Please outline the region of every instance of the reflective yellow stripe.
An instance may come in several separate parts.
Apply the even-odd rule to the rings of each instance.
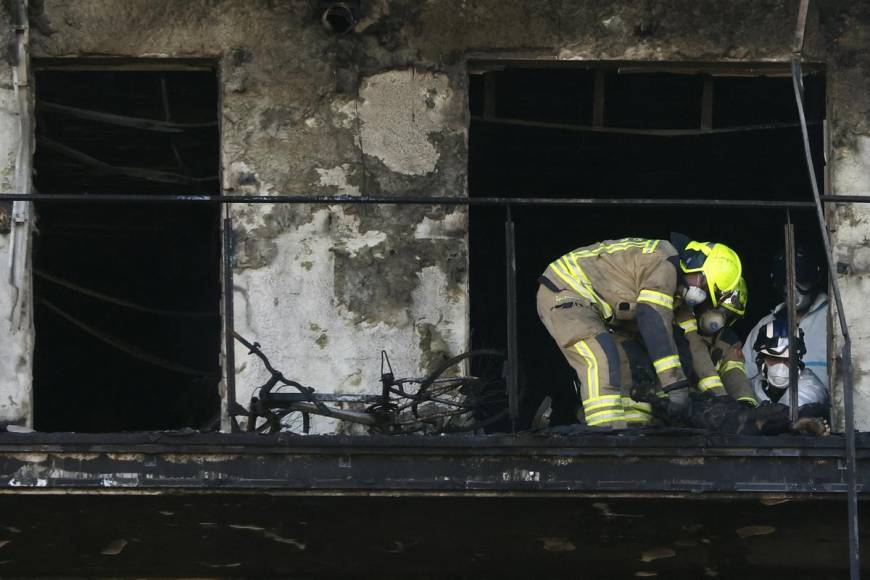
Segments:
[[[660,374],[666,371],[671,369],[680,367],[680,361],[678,355],[671,355],[653,361],[653,365],[655,369],[656,373]]]
[[[566,257],[563,258],[566,267],[566,271],[573,273],[583,286],[589,293],[589,298],[597,303],[605,314],[605,318],[609,318],[610,314],[610,309],[597,294],[594,290],[588,277],[581,267],[580,267],[575,258],[572,257],[573,266]]]
[[[685,333],[694,332],[698,330],[697,319],[692,318],[678,323]]]
[[[577,351],[585,361],[587,366],[587,388],[589,392],[590,398],[598,397],[599,393],[598,372],[598,366],[596,358],[594,354],[585,341],[580,341],[574,345]]]
[[[555,274],[567,284],[573,290],[580,295],[588,298],[593,299],[585,288],[577,281],[561,269],[557,262],[554,262],[549,265]]]
[[[595,420],[605,416],[609,417],[618,415],[623,416],[625,412],[621,407],[617,409],[603,410],[585,414],[587,422]]]
[[[572,257],[573,265],[568,259],[568,257],[563,257],[564,266],[567,273],[573,273],[574,277],[579,280],[584,289],[588,292],[589,298],[601,306],[606,306],[600,298],[595,292],[588,277],[581,267],[580,267],[575,258]],[[609,315],[604,316],[609,317]]]
[[[591,287],[591,284],[588,277],[578,263],[575,257],[570,254],[560,259],[564,262],[564,266],[568,272],[572,272],[582,283]],[[570,256],[571,261],[567,260]]]
[[[653,290],[646,289],[642,289],[639,294],[637,300],[638,304],[644,302],[658,305],[668,309],[673,309],[673,297],[667,294]]]
[[[623,398],[619,395],[605,395],[603,396],[591,397],[582,401],[584,412],[589,412],[608,407],[621,407],[623,404]]]
[[[630,411],[636,411],[642,413],[652,415],[652,406],[648,403],[639,402],[634,400],[629,397],[623,397],[622,402],[623,406],[627,413]]]
[[[649,240],[649,241],[643,251],[644,254],[650,254],[654,252],[658,245],[660,241],[660,240],[655,239],[657,240]]]
[[[625,419],[627,423],[637,423],[646,424],[651,422],[652,416],[641,412],[633,411],[629,411],[625,413]]]
[[[644,248],[648,247],[651,241],[658,241],[638,238],[629,238],[619,241],[613,244],[607,244],[601,243],[593,249],[583,250],[578,250],[571,253],[580,257],[593,257],[605,253],[614,253],[632,248]]]
[[[605,319],[610,319],[612,316],[612,308],[602,299],[594,291],[588,277],[576,261],[576,258],[571,258],[574,262],[573,267],[566,256],[565,256],[549,265],[557,274],[561,278],[580,294],[595,302],[600,308]]]
[[[741,402],[747,402],[751,403],[753,407],[757,407],[760,405],[754,397],[741,397],[737,399],[737,400]]]
[[[722,366],[721,372],[725,373],[735,369],[738,369],[744,373],[746,372],[744,363],[739,361],[726,361]]]
[[[586,421],[587,425],[594,426],[617,422],[625,421],[625,414],[621,409],[617,411],[605,412],[596,413],[586,417]]]
[[[571,275],[566,265],[559,264],[558,261],[550,264],[550,267],[556,275],[566,283],[573,290],[579,295],[586,298],[595,303],[599,302],[597,295],[595,295],[591,288]]]
[[[722,381],[718,375],[712,375],[699,380],[698,385],[699,390],[705,392],[711,389],[718,387],[724,387]]]

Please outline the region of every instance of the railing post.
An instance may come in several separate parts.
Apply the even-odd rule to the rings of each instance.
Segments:
[[[234,303],[233,278],[234,256],[233,227],[231,214],[229,205],[224,205],[225,215],[223,222],[223,285],[225,348],[225,371],[227,410],[229,417],[229,426],[232,432],[237,430],[237,423],[234,417],[236,405],[234,341]]]
[[[507,353],[506,383],[508,398],[508,408],[512,431],[516,433],[519,414],[518,352],[516,297],[516,267],[515,228],[510,205],[506,205],[505,222],[505,233],[506,275],[505,279],[506,291]]]
[[[798,421],[799,393],[798,383],[800,370],[798,366],[798,355],[796,338],[797,334],[796,294],[796,275],[794,227],[790,219],[790,212],[787,211],[787,223],[785,227],[786,303],[788,342],[789,346],[789,408],[790,422]]]

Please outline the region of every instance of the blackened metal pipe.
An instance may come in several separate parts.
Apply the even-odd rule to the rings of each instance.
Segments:
[[[516,247],[515,224],[512,218],[511,207],[507,205],[505,215],[505,260],[506,274],[505,279],[506,295],[507,354],[506,385],[508,397],[508,410],[512,432],[516,432],[519,413],[518,351],[516,287]]]
[[[850,580],[860,580],[859,527],[858,514],[853,386],[851,363],[851,341],[839,286],[828,233],[811,151],[801,88],[802,73],[801,69],[800,54],[795,54],[792,59],[792,84],[801,127],[806,164],[816,207],[818,223],[824,244],[830,283],[835,299],[840,329],[843,339],[840,364],[843,378],[844,399],[847,493],[849,540]]]
[[[83,203],[194,203],[217,204],[274,204],[353,205],[357,204],[473,206],[535,206],[548,207],[578,206],[593,207],[624,206],[653,207],[707,207],[736,208],[809,210],[814,208],[813,201],[749,200],[686,198],[579,198],[479,197],[398,196],[394,197],[330,196],[292,196],[288,195],[252,196],[220,195],[164,195],[127,193],[107,194],[70,193],[36,194],[0,193],[0,201],[78,202]],[[845,196],[847,201],[863,202],[860,196]],[[870,202],[869,195],[866,202]]]
[[[227,211],[223,222],[223,291],[224,313],[225,351],[225,373],[227,408],[230,418],[230,427],[232,431],[236,431],[236,422],[234,415],[236,404],[235,368],[234,317],[234,291],[233,287],[234,247],[232,218],[229,211]]]
[[[787,223],[785,227],[786,290],[787,326],[789,348],[788,352],[789,368],[789,417],[792,424],[798,420],[799,395],[799,379],[800,369],[798,363],[798,353],[796,337],[797,333],[796,292],[796,274],[794,226],[791,222],[790,213],[787,212]]]

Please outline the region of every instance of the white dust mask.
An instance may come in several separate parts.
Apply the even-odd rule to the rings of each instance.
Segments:
[[[688,305],[693,306],[700,304],[707,298],[707,293],[702,288],[695,286],[688,286],[683,296],[685,301]]]
[[[699,319],[699,325],[701,333],[707,335],[713,335],[724,327],[726,323],[726,315],[718,309],[709,309],[702,313]]]
[[[781,363],[769,367],[768,365],[766,375],[768,383],[779,388],[787,388],[789,385],[789,366]]]

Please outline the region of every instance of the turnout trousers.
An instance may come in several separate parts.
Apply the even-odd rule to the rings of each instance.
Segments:
[[[580,396],[587,425],[619,429],[648,423],[651,416],[648,404],[635,402],[629,396],[630,383],[622,380],[630,375],[625,357],[620,355],[620,346],[609,331],[599,308],[593,301],[569,290],[556,292],[540,284],[537,295],[537,306],[539,317],[549,333],[556,342],[567,361],[576,372],[581,384]]]

